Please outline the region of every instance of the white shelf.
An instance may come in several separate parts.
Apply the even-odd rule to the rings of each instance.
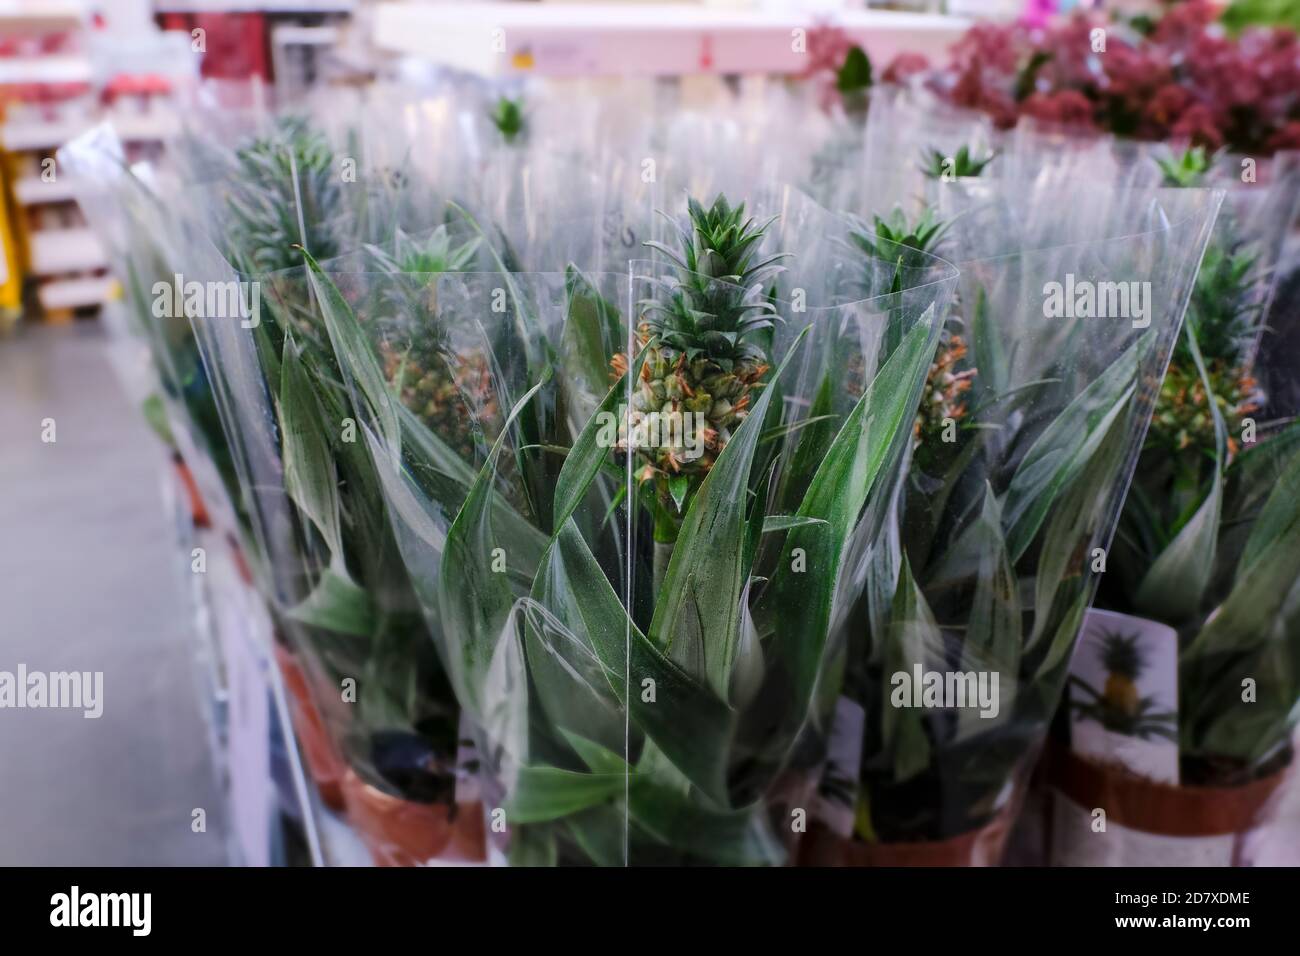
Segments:
[[[37,34],[77,29],[81,25],[84,12],[84,5],[74,0],[0,0],[0,35]]]
[[[28,176],[15,181],[14,190],[16,201],[23,206],[29,206],[72,201],[75,197],[75,183],[67,178],[45,181],[39,176]]]
[[[43,308],[48,311],[63,309],[69,309],[102,304],[108,299],[114,288],[115,281],[112,277],[85,277],[55,280],[44,283],[38,288],[38,297]]]
[[[125,142],[163,141],[174,135],[178,129],[178,124],[174,117],[164,115],[152,116],[110,116],[49,122],[21,120],[4,124],[0,129],[0,139],[5,150],[13,152],[56,148],[73,139],[93,126],[105,120],[111,121],[117,134]]]
[[[89,83],[93,75],[91,62],[87,57],[74,54],[51,54],[40,56],[0,58],[0,85],[72,83]]]
[[[807,54],[794,51],[794,30],[812,28],[812,16],[673,4],[565,4],[493,3],[458,4],[385,2],[375,8],[374,43],[382,49],[420,57],[447,66],[487,76],[512,75],[574,76],[757,73],[795,74],[807,68]],[[844,29],[881,67],[900,52],[916,52],[938,60],[972,23],[968,18],[881,10],[842,11],[832,22]]]
[[[155,0],[156,13],[283,13],[287,14],[332,13],[349,13],[356,7],[356,0]]]
[[[50,229],[33,232],[30,236],[30,253],[32,272],[40,276],[45,276],[94,270],[107,266],[106,255],[94,232],[88,228],[72,228],[68,229]]]

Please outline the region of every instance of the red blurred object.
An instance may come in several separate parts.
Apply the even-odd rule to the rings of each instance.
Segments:
[[[184,31],[194,37],[194,30],[201,30],[205,49],[200,68],[201,75],[205,78],[242,80],[257,76],[267,81],[271,78],[268,51],[268,33],[265,15],[257,13],[197,14],[168,13],[161,16],[163,29]]]
[[[342,786],[349,819],[369,849],[377,865],[389,867],[417,866],[433,860],[466,863],[485,861],[486,838],[482,807],[479,803],[428,804],[409,801],[387,794],[364,782],[349,769],[344,775]]]
[[[301,744],[308,771],[325,805],[336,811],[344,811],[343,779],[346,767],[318,709],[312,698],[307,677],[294,654],[277,642],[275,646],[275,656],[283,677],[295,732]]]
[[[886,83],[904,84],[913,77],[928,72],[930,68],[929,62],[925,56],[917,53],[906,52],[898,55],[887,65],[881,76],[881,80]]]

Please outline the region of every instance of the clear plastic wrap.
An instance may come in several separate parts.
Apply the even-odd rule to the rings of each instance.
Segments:
[[[844,695],[837,706],[820,794],[821,822],[806,845],[807,863],[841,865],[986,865],[998,862],[1020,793],[1062,694],[1079,627],[1105,560],[1117,513],[1220,198],[1217,193],[1172,191],[1078,192],[1049,219],[1038,213],[1039,197],[1021,187],[969,181],[952,184],[945,207],[961,276],[959,299],[928,375],[905,479],[880,500],[882,532],[854,556],[867,581],[852,611]]]
[[[690,210],[694,225],[670,241],[674,261],[634,263],[626,273],[447,273],[434,277],[325,272],[313,276],[315,292],[348,378],[407,566],[454,688],[477,728],[489,838],[510,863],[779,863],[799,816],[785,814],[785,782],[830,673],[836,611],[857,583],[840,575],[840,555],[864,530],[864,503],[901,463],[910,418],[955,278],[941,261],[864,263],[840,223],[840,243],[827,240],[834,220],[763,228],[724,202]],[[424,279],[426,308],[391,310],[392,292]],[[797,232],[811,241],[789,261],[764,261]],[[413,362],[421,369],[414,388],[390,385]]]
[[[184,290],[175,289],[176,272],[169,247],[166,208],[148,167],[127,167],[122,144],[110,126],[104,124],[62,147],[57,154],[61,170],[78,181],[77,198],[85,215],[104,243],[123,292],[122,311],[109,318],[110,329],[115,332],[115,364],[131,377],[125,383],[129,391],[141,399],[142,413],[182,459],[186,473],[196,482],[203,512],[216,511],[227,528],[238,534],[248,527],[241,510],[237,476],[223,435],[213,393],[183,308]]]
[[[1213,170],[1202,153],[1162,160],[1168,178],[1191,183],[1220,180],[1230,187],[1192,291],[1187,321],[1159,392],[1155,411],[1112,553],[1112,567],[1087,628],[1087,643],[1071,679],[1069,738],[1052,760],[1058,793],[1052,858],[1063,863],[1241,865],[1279,859],[1263,834],[1294,756],[1292,740],[1300,695],[1300,546],[1297,501],[1300,478],[1300,427],[1286,397],[1295,368],[1257,367],[1280,332],[1265,325],[1283,233],[1294,212],[1297,193],[1285,177],[1274,178],[1235,157],[1221,157]],[[1113,823],[1106,834],[1081,836],[1081,808],[1105,807]]]

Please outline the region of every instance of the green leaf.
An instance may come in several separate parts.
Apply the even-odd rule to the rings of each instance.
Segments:
[[[553,508],[557,527],[562,527],[578,508],[604,462],[609,459],[611,449],[617,438],[617,411],[621,400],[626,399],[627,381],[637,381],[649,347],[648,343],[638,354],[634,360],[628,374],[620,378],[609,391],[593,416],[589,419],[566,457],[556,482]],[[611,422],[615,430],[611,433]]]
[[[294,503],[318,530],[335,558],[341,560],[343,555],[341,535],[337,473],[328,438],[322,430],[323,415],[311,382],[290,341],[286,338],[279,394],[279,406],[285,490]]]
[[[909,680],[914,679],[914,667],[919,664],[923,671],[930,670],[933,662],[943,660],[942,634],[912,574],[907,558],[903,555],[896,589],[891,605],[888,628],[883,637],[883,663],[882,680],[892,685],[893,674],[906,674]],[[896,782],[904,782],[929,767],[931,747],[925,728],[925,709],[908,706],[895,706],[890,689],[881,689],[881,736],[885,753],[890,756]]]
[[[689,488],[689,478],[683,474],[669,479],[668,485],[669,491],[678,513],[681,513]]]
[[[1021,656],[1022,622],[1017,580],[1010,564],[1001,528],[1001,510],[990,486],[986,483],[985,494],[980,517],[972,527],[978,529],[977,538],[981,545],[975,571],[975,587],[962,649],[962,671],[997,671],[999,675],[1000,720],[1008,720],[1012,716]],[[959,737],[990,727],[993,721],[968,708],[959,714]]]
[[[812,525],[823,525],[827,523],[824,519],[812,517],[793,515],[771,515],[762,519],[762,534],[778,532]]]
[[[872,66],[869,58],[861,47],[854,45],[849,50],[843,63],[837,73],[836,86],[840,93],[862,93],[872,85]]]
[[[1162,621],[1176,622],[1198,615],[1214,566],[1222,505],[1222,478],[1217,466],[1210,489],[1197,511],[1156,559],[1144,576],[1134,598],[1135,607],[1142,613]]]
[[[773,389],[764,389],[751,412],[728,441],[695,495],[684,519],[666,573],[649,630],[650,639],[690,673],[705,680],[719,697],[726,699],[740,635],[741,596],[747,580],[745,549],[747,491],[754,457]],[[779,379],[807,333],[807,327],[799,335],[773,378]]]
[[[351,308],[332,280],[325,276],[316,260],[304,249],[302,254],[307,263],[310,282],[340,366],[358,387],[372,422],[383,441],[383,446],[396,462],[400,452],[400,435],[393,401],[386,382],[368,339]]]
[[[565,270],[565,282],[567,297],[567,312],[563,334],[565,347],[563,353],[568,368],[578,375],[586,388],[596,395],[600,394],[608,380],[609,367],[608,360],[609,354],[618,344],[620,318],[618,309],[598,292],[590,281],[571,263]]]
[[[1091,558],[1085,545],[1101,541],[1097,533],[1103,526],[1105,511],[1114,497],[1114,485],[1128,440],[1127,417],[1120,417],[1112,423],[1096,452],[1062,495],[1048,520],[1039,554],[1034,582],[1034,627],[1025,648],[1025,656],[1038,653],[1040,643],[1055,626],[1060,614],[1060,600],[1063,595],[1071,602],[1066,608],[1072,607],[1074,602],[1067,584],[1075,581],[1077,593],[1088,593],[1083,586],[1085,566]]]
[[[346,573],[327,566],[310,595],[288,612],[290,617],[306,624],[339,633],[360,636],[373,635],[376,621],[373,604],[367,592],[354,583]]]
[[[830,625],[842,554],[870,492],[882,479],[885,470],[898,468],[911,435],[912,418],[938,341],[932,305],[905,335],[844,422],[821,463],[796,514],[827,523],[791,528],[771,583],[760,600],[756,620],[761,636],[774,635],[774,654],[781,659],[790,682],[792,712],[801,720],[819,673]],[[807,561],[806,570],[798,571],[793,557],[797,548]]]
[[[836,435],[836,426],[839,416],[833,414],[835,387],[832,375],[828,374],[823,376],[806,419],[798,424],[803,430],[789,466],[782,476],[779,500],[784,507],[795,508],[805,495],[817,469],[823,461]]]
[[[574,639],[600,662],[612,693],[630,712],[631,719],[700,791],[721,803],[725,801],[726,756],[735,716],[720,698],[668,659],[632,622],[571,518],[556,536],[535,582],[532,598],[554,616]],[[654,687],[653,700],[643,700],[643,688]],[[590,729],[574,728],[588,738],[596,737]]]
[[[511,423],[545,384],[544,379],[527,391],[514,406],[452,525],[447,531],[439,581],[439,594],[444,621],[444,629],[459,646],[459,658],[452,664],[453,674],[460,677],[458,691],[472,696],[462,702],[481,714],[483,682],[516,598],[507,575],[498,571],[497,549],[507,552],[515,542],[497,536],[492,519],[493,486],[498,462]]]
[[[598,773],[573,771],[550,767],[519,767],[506,807],[506,818],[513,824],[530,824],[560,819],[585,809],[603,804],[622,797],[628,785],[626,772]]]
[[[142,412],[147,423],[164,445],[173,450],[176,446],[175,439],[172,433],[165,406],[161,396],[154,391],[146,397],[142,404]]]
[[[629,814],[636,828],[644,830],[660,842],[677,849],[695,859],[730,866],[770,866],[782,864],[785,853],[766,820],[767,805],[762,803],[734,810],[707,807],[672,788],[660,786],[652,776],[634,778],[630,793]]]
[[[982,285],[977,285],[972,322],[972,344],[979,386],[983,391],[1000,397],[1008,391],[1009,378],[1008,363],[1001,334],[990,318],[986,292]]]
[[[1253,527],[1238,565],[1238,577],[1248,576],[1260,562],[1264,555],[1272,551],[1282,542],[1293,541],[1300,530],[1297,526],[1300,521],[1300,451],[1292,456],[1286,467],[1280,474]]]
[[[1124,413],[1135,388],[1139,354],[1145,340],[1138,340],[1093,382],[1073,399],[1037,438],[1018,467],[1004,498],[1003,507],[1009,551],[1013,565],[1025,553],[1061,492],[1086,465],[1104,439],[1115,419]]]

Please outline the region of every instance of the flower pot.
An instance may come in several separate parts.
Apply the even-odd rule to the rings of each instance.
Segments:
[[[1056,792],[1051,838],[1053,863],[1067,865],[1193,865],[1254,866],[1256,851],[1251,839],[1271,818],[1276,796],[1293,763],[1244,785],[1232,787],[1180,786],[1142,778],[1122,766],[1091,761],[1057,744],[1049,754],[1049,779]],[[1096,820],[1105,820],[1105,830],[1098,830]]]
[[[173,458],[174,467],[182,489],[186,497],[193,524],[196,528],[207,528],[211,526],[210,515],[203,501],[196,481],[189,467],[178,453]]]
[[[365,782],[349,769],[343,777],[342,787],[349,818],[368,847],[377,866],[413,866],[431,863],[480,863],[485,859],[483,814],[481,806],[475,803],[441,804],[418,803],[390,795]]]
[[[945,840],[884,843],[872,843],[839,836],[820,824],[814,824],[804,839],[800,866],[931,867],[998,866],[1009,834],[1012,814],[1005,809],[983,827]]]
[[[346,768],[335,744],[328,732],[319,710],[311,699],[306,677],[294,654],[277,642],[274,651],[285,683],[295,733],[301,745],[308,771],[320,794],[322,801],[333,810],[342,812],[345,808],[342,786],[342,780]]]

